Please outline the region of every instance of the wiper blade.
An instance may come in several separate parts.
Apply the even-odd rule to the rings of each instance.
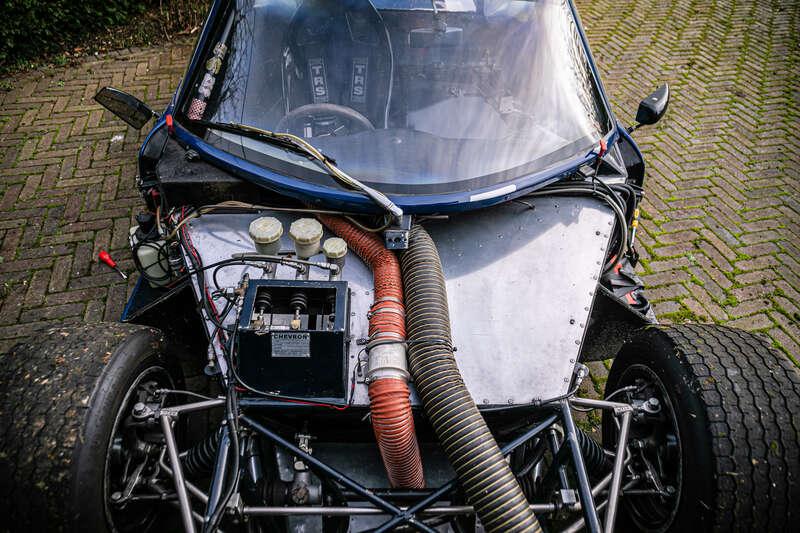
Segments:
[[[252,138],[305,155],[313,160],[331,176],[350,188],[357,190],[365,194],[379,206],[399,221],[403,215],[402,209],[392,202],[386,195],[354,178],[338,168],[335,161],[324,154],[304,139],[295,135],[287,133],[275,132],[247,125],[235,123],[224,123],[202,120],[196,120],[192,122],[205,127],[237,134]]]
[[[269,144],[293,151],[305,155],[309,155],[304,148],[299,147],[293,142],[289,140],[283,139],[273,132],[250,127],[236,123],[228,123],[208,121],[202,120],[193,120],[192,123],[204,127],[235,134],[264,141]]]

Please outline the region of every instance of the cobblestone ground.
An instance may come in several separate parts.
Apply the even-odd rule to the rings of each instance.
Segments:
[[[766,333],[787,355],[800,357],[800,136],[800,7],[794,2],[753,2],[661,0],[577,1],[616,112],[622,121],[630,121],[640,98],[662,81],[670,81],[674,93],[668,116],[657,126],[635,133],[650,165],[643,224],[637,241],[643,256],[641,271],[662,322],[715,321]],[[40,326],[57,321],[112,320],[118,318],[133,281],[126,283],[94,259],[100,249],[109,249],[125,269],[133,269],[126,250],[126,233],[139,202],[134,188],[135,154],[143,135],[119,123],[90,99],[105,84],[129,90],[158,108],[165,105],[182,74],[191,46],[182,42],[164,48],[125,51],[87,60],[77,66],[28,74],[2,83],[12,90],[0,90],[0,291],[0,352]],[[604,379],[603,365],[594,367],[595,384],[599,387]]]

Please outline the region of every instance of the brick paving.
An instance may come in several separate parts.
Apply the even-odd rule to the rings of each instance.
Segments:
[[[662,322],[715,321],[766,333],[778,347],[795,358],[800,357],[800,87],[800,6],[793,1],[752,2],[667,0],[578,0],[578,6],[618,118],[629,122],[640,99],[663,80],[671,83],[673,95],[668,115],[658,126],[640,129],[635,135],[649,162],[643,224],[637,240],[643,258],[641,271]],[[83,61],[77,66],[27,74],[9,81],[14,89],[0,93],[0,352],[36,328],[56,321],[116,320],[133,282],[126,283],[94,260],[99,249],[109,249],[126,269],[133,268],[126,251],[126,233],[139,202],[134,185],[136,150],[144,135],[122,125],[90,99],[103,84],[127,89],[159,109],[165,105],[184,70],[192,44],[184,42],[161,48],[122,51]],[[602,380],[602,365],[594,370],[598,386]]]

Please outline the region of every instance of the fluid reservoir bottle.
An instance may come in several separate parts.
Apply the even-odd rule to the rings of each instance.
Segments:
[[[158,287],[166,285],[171,279],[169,261],[169,256],[167,252],[165,240],[161,239],[155,227],[155,217],[149,213],[142,213],[136,216],[138,225],[129,229],[129,243],[135,256],[135,260],[142,276],[149,282],[152,287]]]
[[[338,266],[338,272],[331,272],[330,277],[331,280],[336,280],[340,279],[342,271],[343,270],[348,249],[346,241],[337,237],[333,237],[325,240],[322,247],[325,256],[327,261]]]
[[[281,222],[277,219],[273,217],[259,217],[251,222],[249,226],[249,234],[252,239],[258,253],[264,255],[278,255],[280,248],[280,239],[283,233],[283,227]]]
[[[323,235],[323,229],[321,223],[312,218],[300,218],[291,223],[289,234],[295,245],[296,256],[301,259],[307,259],[319,253],[320,249],[320,242]]]

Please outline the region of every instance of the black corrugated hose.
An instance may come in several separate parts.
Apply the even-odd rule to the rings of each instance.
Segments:
[[[541,532],[541,527],[515,477],[466,387],[458,369],[452,350],[450,323],[445,282],[440,260],[435,244],[427,232],[418,224],[411,229],[409,249],[400,257],[406,301],[406,319],[410,370],[425,411],[462,486],[469,504],[473,506],[485,530],[491,532]]]

